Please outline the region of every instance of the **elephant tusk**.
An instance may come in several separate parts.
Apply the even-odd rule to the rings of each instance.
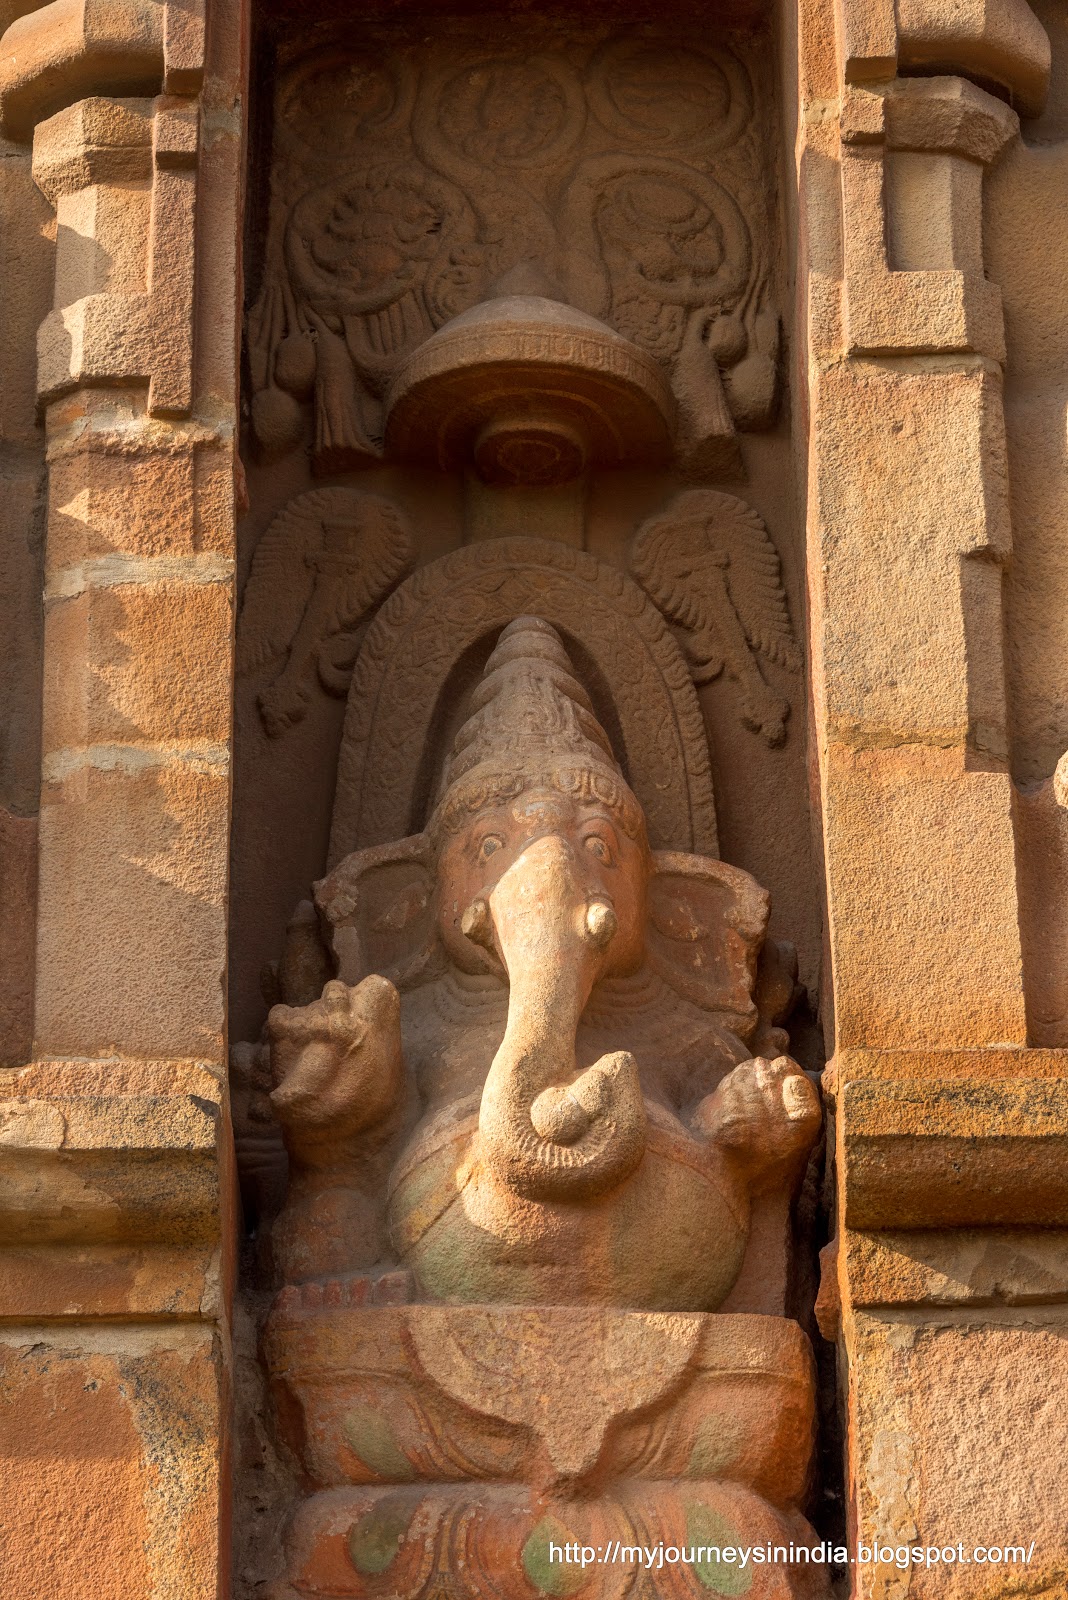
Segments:
[[[466,938],[488,950],[493,951],[492,921],[488,902],[483,898],[476,898],[463,913],[460,923],[461,931]]]
[[[594,901],[587,908],[585,918],[585,931],[588,939],[598,951],[606,949],[618,930],[618,920],[612,907],[604,901]]]

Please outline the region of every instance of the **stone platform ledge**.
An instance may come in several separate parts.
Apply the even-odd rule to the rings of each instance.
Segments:
[[[225,1088],[216,1069],[196,1062],[40,1061],[18,1071],[0,1072],[0,1236],[7,1247],[135,1244],[213,1247],[220,1237],[224,1174],[229,1167],[231,1138]]]
[[[1068,1051],[993,1049],[938,1052],[842,1052],[833,1061],[827,1084],[837,1096],[837,1154],[847,1227],[863,1230],[977,1225],[1052,1226],[1068,1224]]]
[[[315,1487],[433,1482],[521,1482],[598,1493],[610,1478],[726,1479],[755,1490],[775,1506],[797,1506],[804,1492],[813,1436],[815,1371],[807,1338],[795,1321],[766,1315],[653,1312],[587,1306],[351,1305],[325,1285],[323,1294],[285,1293],[268,1318],[263,1347],[288,1440]]]
[[[836,1265],[843,1292],[854,1309],[914,1308],[918,1310],[1045,1306],[1068,1303],[1068,1228],[924,1228],[867,1233],[844,1229]]]
[[[847,1083],[863,1080],[895,1081],[972,1080],[983,1082],[1017,1079],[1068,1080],[1068,1048],[1032,1048],[1015,1044],[1000,1044],[986,1047],[935,1049],[846,1047],[835,1052],[824,1072],[824,1087],[834,1095]]]

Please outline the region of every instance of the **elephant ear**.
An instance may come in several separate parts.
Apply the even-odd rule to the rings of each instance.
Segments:
[[[432,853],[426,835],[419,834],[397,842],[348,854],[328,876],[315,885],[315,900],[327,928],[340,979],[353,986],[372,972],[388,978],[401,989],[412,988],[435,968],[439,952],[433,906]]]
[[[732,1028],[744,1038],[754,1029],[757,1015],[753,997],[758,961],[769,915],[769,896],[748,873],[714,859],[678,852],[654,852],[649,894],[648,960],[653,969],[682,997],[708,1011],[728,1015]]]

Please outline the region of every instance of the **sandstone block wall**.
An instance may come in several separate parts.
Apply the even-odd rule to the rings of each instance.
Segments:
[[[238,263],[242,133],[236,114],[243,63],[242,17],[173,4],[133,7],[59,4],[6,19],[0,86],[7,149],[4,237],[20,239],[5,337],[6,458],[16,473],[4,498],[18,615],[8,628],[23,655],[5,710],[12,762],[39,772],[8,787],[14,851],[5,855],[4,939],[14,955],[5,995],[2,1147],[0,1451],[11,1496],[4,1522],[4,1583],[19,1596],[90,1595],[218,1596],[226,1584],[234,1203],[224,1045]]]

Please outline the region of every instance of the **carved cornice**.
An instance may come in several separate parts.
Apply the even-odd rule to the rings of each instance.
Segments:
[[[204,0],[55,0],[13,21],[0,40],[0,119],[6,137],[28,141],[36,124],[60,109],[90,95],[197,94],[202,83],[204,66]]]
[[[842,69],[846,84],[885,79],[899,73],[939,71],[969,77],[981,85],[1003,90],[1022,117],[1040,114],[1049,88],[1051,57],[1049,37],[1025,0],[961,0],[951,7],[937,0],[860,0],[837,0]]]

